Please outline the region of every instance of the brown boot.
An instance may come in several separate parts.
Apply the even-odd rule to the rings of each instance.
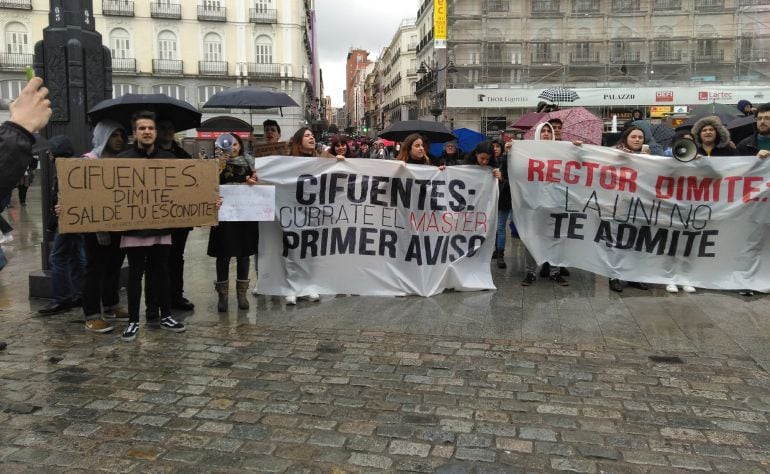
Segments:
[[[228,312],[228,303],[229,281],[227,280],[223,281],[216,281],[215,286],[218,296],[218,301],[217,308],[218,312]]]
[[[250,280],[236,280],[236,290],[238,305],[239,309],[244,310],[249,309],[249,302],[247,296],[247,291],[249,287]]]

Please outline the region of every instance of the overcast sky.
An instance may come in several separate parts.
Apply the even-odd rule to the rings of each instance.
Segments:
[[[376,59],[382,48],[389,45],[402,19],[415,17],[419,6],[419,0],[385,0],[381,1],[361,0],[315,0],[317,27],[317,36],[320,66],[323,72],[324,94],[331,96],[334,108],[343,106],[342,92],[345,88],[345,64],[347,53],[351,47],[368,50],[370,60]]]

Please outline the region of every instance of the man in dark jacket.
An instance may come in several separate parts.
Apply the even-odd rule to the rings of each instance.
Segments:
[[[767,158],[770,154],[770,102],[759,106],[756,111],[756,133],[751,136],[746,138],[740,142],[737,146],[738,155],[745,156],[754,155],[760,158]]]
[[[48,122],[52,113],[50,102],[47,98],[48,90],[43,85],[42,79],[35,77],[30,80],[10,107],[10,119],[0,126],[0,183],[0,196],[4,196],[11,192],[27,168],[32,159],[32,146],[35,142],[34,133],[43,128]],[[0,270],[6,265],[6,259],[0,246]],[[0,342],[0,351],[6,347],[6,342]]]
[[[184,251],[191,228],[178,228],[171,231],[172,243],[169,253],[169,280],[171,296],[171,308],[185,311],[194,310],[194,304],[184,297]],[[169,120],[158,121],[156,145],[161,149],[172,153],[176,158],[187,159],[192,157],[176,141],[174,136],[175,132],[174,124]],[[145,285],[145,295],[150,294]]]

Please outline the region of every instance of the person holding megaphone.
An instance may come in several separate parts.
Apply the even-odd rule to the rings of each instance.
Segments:
[[[708,116],[697,121],[693,126],[691,130],[694,141],[697,146],[697,153],[702,156],[735,156],[736,152],[735,144],[731,140],[730,133],[717,116]]]

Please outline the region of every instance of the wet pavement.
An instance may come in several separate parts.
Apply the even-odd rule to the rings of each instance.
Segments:
[[[238,312],[232,288],[229,313],[217,314],[212,259],[205,255],[207,230],[194,230],[187,251],[186,290],[197,309],[177,315],[189,325],[187,333],[175,334],[143,327],[136,342],[120,342],[118,330],[105,336],[85,332],[79,310],[43,318],[35,312],[48,302],[28,299],[27,274],[40,268],[39,188],[31,188],[28,207],[16,206],[3,214],[17,229],[12,243],[4,246],[10,263],[0,274],[0,339],[10,343],[0,354],[0,469],[4,472],[369,472],[373,471],[498,472],[769,472],[770,466],[770,309],[767,296],[748,298],[733,293],[702,290],[695,294],[668,294],[661,286],[649,291],[628,288],[621,294],[610,292],[605,279],[574,269],[567,288],[542,279],[526,289],[519,285],[523,260],[516,245],[508,249],[508,270],[493,269],[498,291],[444,294],[431,298],[385,298],[325,295],[320,303],[303,302],[287,308],[278,297],[251,297],[252,309]]]

